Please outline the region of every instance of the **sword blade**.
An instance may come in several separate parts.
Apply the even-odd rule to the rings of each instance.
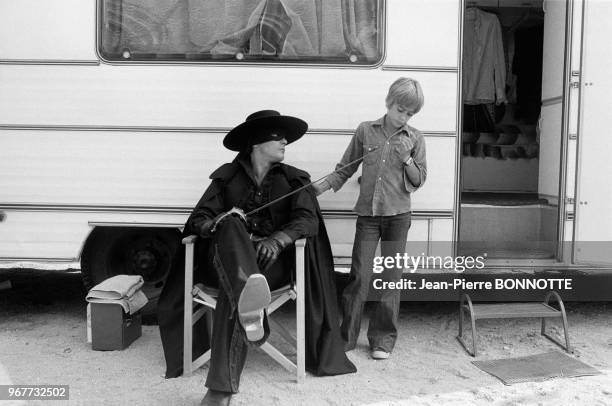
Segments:
[[[326,178],[332,174],[348,167],[364,159],[368,155],[372,153],[379,148],[375,148],[370,151],[359,158],[352,161],[340,167],[316,180],[277,198],[251,211],[245,214],[247,217],[284,199],[307,188],[316,183]]]

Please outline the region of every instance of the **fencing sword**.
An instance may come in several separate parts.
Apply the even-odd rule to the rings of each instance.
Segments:
[[[316,180],[309,183],[303,186],[277,198],[249,212],[244,215],[247,217],[284,199],[305,189],[316,183],[321,181],[329,176],[350,166],[361,161],[367,156],[377,150],[380,146],[373,146],[367,153],[356,159],[340,167]]]
[[[316,180],[309,183],[275,199],[245,214],[240,208],[234,207],[217,218],[211,230],[213,232],[215,231],[218,224],[227,216],[235,214],[241,218],[245,223],[247,217],[272,205],[286,198],[303,190],[335,173],[363,160],[367,156],[377,150],[380,146],[373,146],[367,153],[356,159],[340,167]]]

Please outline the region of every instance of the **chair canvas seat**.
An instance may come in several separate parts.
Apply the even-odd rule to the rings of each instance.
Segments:
[[[204,284],[195,284],[192,291],[193,298],[193,302],[201,304],[214,310],[219,293],[219,289],[203,285]],[[271,314],[285,303],[288,299],[295,300],[297,299],[296,287],[292,284],[288,284],[271,292],[271,302],[267,309],[267,313]],[[193,320],[194,324],[197,320]]]
[[[193,286],[192,294],[195,302],[197,297],[201,300],[207,300],[207,296],[216,299],[219,293],[219,289],[207,286],[200,283]],[[273,302],[276,297],[280,296],[285,293],[295,289],[291,284],[289,284],[282,287],[271,292],[272,300]]]
[[[283,367],[296,374],[297,382],[302,384],[305,379],[305,304],[304,285],[305,249],[306,239],[300,239],[295,242],[296,252],[296,274],[295,283],[284,286],[271,292],[271,302],[267,309],[268,316],[270,315],[290,299],[296,301],[296,334],[295,338],[280,324],[271,317],[267,318],[271,326],[288,342],[296,348],[297,362],[293,362],[268,342],[263,343],[259,348],[263,350]],[[209,334],[212,334],[212,318],[219,293],[218,289],[199,284],[193,285],[193,264],[194,246],[197,236],[193,235],[182,239],[185,246],[185,293],[183,374],[188,377],[194,371],[206,363],[210,358],[211,354],[210,349],[197,359],[192,361],[192,352],[193,326],[203,315],[207,314],[206,323]],[[192,308],[196,311],[186,311]]]

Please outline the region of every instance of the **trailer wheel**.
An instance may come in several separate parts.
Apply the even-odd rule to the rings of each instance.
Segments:
[[[149,324],[155,323],[157,303],[172,263],[172,258],[180,242],[180,234],[178,230],[159,228],[152,229],[103,227],[95,229],[86,242],[81,259],[81,271],[84,284],[87,290],[108,278],[118,274],[141,275],[145,281],[142,290],[150,301],[142,310],[143,321]]]

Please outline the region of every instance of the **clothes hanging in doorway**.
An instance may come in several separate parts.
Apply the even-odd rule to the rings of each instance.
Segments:
[[[465,15],[465,22],[463,52],[463,103],[471,105],[493,103],[500,104],[506,102],[505,88],[506,82],[506,69],[500,22],[494,14],[485,12],[477,8],[467,8]]]

